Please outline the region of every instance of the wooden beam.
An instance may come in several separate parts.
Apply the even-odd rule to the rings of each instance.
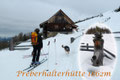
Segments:
[[[14,48],[14,50],[28,50],[30,48]]]
[[[32,45],[20,45],[18,46],[13,46],[16,47],[32,47]]]

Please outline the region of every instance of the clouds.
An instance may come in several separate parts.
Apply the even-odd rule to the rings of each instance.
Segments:
[[[104,12],[108,10],[113,9],[119,6],[120,2],[119,0],[58,0],[60,1],[56,0],[43,0],[46,2],[52,4],[56,6],[62,6],[72,9],[76,10],[76,11],[81,13],[81,14],[85,13],[83,14],[96,14]]]
[[[39,24],[44,21],[51,17],[52,15],[60,9],[61,9],[69,16],[74,20],[72,21],[76,21],[78,20],[82,17],[87,15],[89,16],[98,14],[104,12],[108,10],[114,9],[118,7],[120,2],[119,0],[85,0],[0,0],[0,30],[3,30],[7,29],[7,32],[5,33],[16,34],[23,31],[24,32],[30,32],[37,27],[39,27]],[[0,37],[3,33],[2,31],[0,31]],[[9,36],[8,34],[7,36]]]

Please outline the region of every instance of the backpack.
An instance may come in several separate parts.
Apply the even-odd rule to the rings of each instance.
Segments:
[[[37,45],[38,43],[38,34],[36,32],[32,32],[31,35],[31,41],[32,45]]]

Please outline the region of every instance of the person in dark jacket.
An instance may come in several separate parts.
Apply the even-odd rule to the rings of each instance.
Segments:
[[[33,55],[32,53],[33,56],[31,65],[32,65],[36,64],[34,65],[39,64],[40,53],[43,46],[43,43],[41,35],[39,33],[40,30],[37,28],[38,29],[35,29],[36,34],[37,32],[37,44],[35,45],[33,45]]]

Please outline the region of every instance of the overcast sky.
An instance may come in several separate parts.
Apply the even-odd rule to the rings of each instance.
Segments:
[[[0,36],[13,36],[21,32],[30,32],[34,30],[36,28],[38,28],[40,23],[48,19],[60,9],[61,9],[74,21],[76,21],[80,19],[85,17],[86,16],[90,16],[95,15],[111,10],[113,10],[119,7],[120,5],[120,0],[0,0]]]

